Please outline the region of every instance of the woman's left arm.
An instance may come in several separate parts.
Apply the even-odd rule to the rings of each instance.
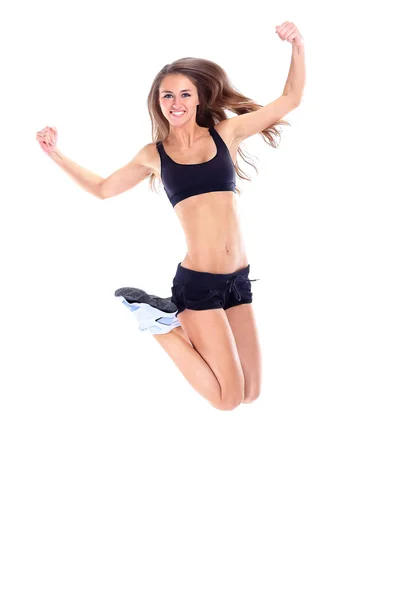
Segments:
[[[304,40],[297,27],[292,22],[286,22],[279,26],[276,27],[276,32],[283,41],[288,40],[292,45],[292,54],[290,67],[288,77],[284,88],[283,95],[288,95],[292,97],[296,104],[300,104],[304,89],[305,83],[305,65],[304,44]]]

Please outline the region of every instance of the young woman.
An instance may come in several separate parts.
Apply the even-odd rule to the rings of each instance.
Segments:
[[[265,106],[261,106],[238,92],[230,83],[224,70],[212,61],[194,58],[183,58],[164,66],[154,80],[148,98],[148,105],[155,141],[143,147],[129,163],[105,179],[84,169],[63,155],[56,147],[57,129],[47,127],[36,134],[43,150],[89,192],[103,199],[115,196],[132,188],[148,176],[153,191],[155,179],[161,180],[169,200],[182,225],[187,243],[187,254],[178,265],[173,282],[171,298],[159,298],[136,288],[121,288],[114,293],[134,312],[140,324],[140,329],[149,331],[168,354],[194,389],[217,409],[230,410],[242,403],[251,403],[261,394],[261,351],[252,304],[250,268],[241,234],[236,205],[236,176],[247,179],[237,165],[237,153],[244,157],[240,145],[243,140],[259,132],[272,147],[278,147],[272,135],[280,135],[275,125],[288,123],[280,119],[300,104],[305,81],[304,41],[296,26],[290,22],[285,22],[275,29],[280,38],[292,43],[292,58],[288,77],[281,97]],[[225,109],[238,115],[227,119]]]

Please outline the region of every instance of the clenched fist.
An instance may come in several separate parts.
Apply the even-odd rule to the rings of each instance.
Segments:
[[[58,137],[57,128],[47,126],[41,130],[37,132],[36,137],[40,145],[44,152],[48,153],[55,150],[57,142]]]
[[[296,26],[291,22],[286,21],[281,25],[276,27],[276,32],[282,41],[289,41],[293,46],[298,48],[304,46],[304,40],[301,34]]]

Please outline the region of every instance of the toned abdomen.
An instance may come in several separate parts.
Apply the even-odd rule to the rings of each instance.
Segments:
[[[241,230],[235,195],[231,192],[211,192],[188,198],[179,203],[175,207],[175,211],[181,223],[185,234],[187,246],[187,253],[182,262],[182,266],[190,269],[212,273],[231,273],[247,266],[248,262]]]

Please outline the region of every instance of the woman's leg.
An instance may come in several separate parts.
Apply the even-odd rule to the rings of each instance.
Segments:
[[[174,327],[173,331],[178,334],[185,339],[193,348],[193,346],[189,338],[182,327],[183,326],[180,326],[175,328]]]
[[[171,301],[177,306],[181,316],[177,318],[184,327],[176,327],[166,334],[152,334],[164,349],[192,387],[215,407],[224,410],[232,410],[243,401],[245,384],[244,376],[232,330],[221,305],[225,296],[225,288],[232,283],[226,279],[230,275],[239,276],[245,268],[233,274],[215,274],[188,269],[179,263],[177,271],[173,281]]]
[[[189,383],[198,393],[212,404],[216,408],[221,409],[221,388],[217,378],[207,363],[192,345],[182,327],[178,327],[165,334],[153,334],[153,336],[167,353]]]

